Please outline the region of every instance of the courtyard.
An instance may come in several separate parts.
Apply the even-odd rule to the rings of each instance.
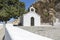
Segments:
[[[60,40],[60,26],[58,25],[56,26],[45,26],[35,27],[33,26],[29,27],[25,27],[19,26],[19,28],[21,28],[25,30],[29,31],[36,34],[50,38],[56,40]]]

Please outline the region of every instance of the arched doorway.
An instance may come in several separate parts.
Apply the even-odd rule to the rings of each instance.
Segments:
[[[31,26],[34,26],[34,17],[31,17]]]

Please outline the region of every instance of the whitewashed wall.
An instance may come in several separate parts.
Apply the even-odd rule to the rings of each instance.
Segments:
[[[5,40],[54,40],[52,39],[38,35],[27,31],[16,26],[13,26],[13,24],[6,24],[6,27],[5,34],[6,32],[5,36]]]
[[[40,20],[40,16],[34,12],[30,12],[24,15],[23,16],[23,26],[31,26],[31,17],[34,17],[34,26],[40,26],[41,22]]]

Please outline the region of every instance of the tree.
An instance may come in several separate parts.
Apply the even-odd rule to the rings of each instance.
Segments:
[[[21,12],[23,13],[21,14],[25,13],[25,4],[24,3],[19,1],[20,0],[0,0],[0,21],[7,21],[11,18],[13,18],[11,17],[15,18],[19,17]]]

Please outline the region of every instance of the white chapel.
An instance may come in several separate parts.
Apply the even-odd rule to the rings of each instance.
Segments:
[[[23,15],[23,26],[40,26],[41,24],[41,20],[40,15],[39,15],[35,12],[35,8],[33,6],[31,7],[30,8],[29,12]]]

